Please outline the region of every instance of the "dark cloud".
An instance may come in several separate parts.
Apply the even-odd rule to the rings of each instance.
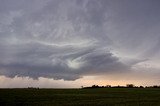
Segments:
[[[144,5],[142,1],[132,1],[131,3],[125,0],[120,1],[102,0],[71,0],[67,1],[63,0],[62,1],[56,0],[16,0],[12,1],[8,0],[0,0],[0,74],[10,77],[20,76],[24,77],[28,76],[32,78],[44,77],[48,78],[70,80],[75,80],[86,75],[100,75],[110,73],[118,73],[130,71],[138,64],[149,60],[147,54],[149,54],[153,51],[159,50],[157,45],[159,44],[157,39],[159,35],[159,25],[158,21],[160,16],[158,6],[156,1],[147,0]]]
[[[90,75],[97,74],[95,73],[103,74],[104,72],[113,71],[117,72],[118,71],[126,68],[126,66],[120,63],[116,57],[112,56],[112,54],[108,52],[99,51],[98,52],[96,47],[88,48],[77,48],[70,46],[61,47],[44,45],[39,43],[35,43],[29,42],[30,43],[11,45],[1,45],[1,58],[0,67],[1,69],[0,74],[3,75],[10,77],[19,76],[23,77],[28,76],[33,78],[44,77],[58,79],[70,80],[74,80],[88,74]],[[122,69],[119,68],[121,67]]]

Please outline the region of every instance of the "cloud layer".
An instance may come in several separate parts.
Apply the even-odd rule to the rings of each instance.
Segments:
[[[15,77],[15,76],[36,78],[43,77],[56,79],[75,80],[87,75],[101,75],[109,73],[127,73],[145,65],[149,60],[153,65],[157,61],[159,50],[158,46],[160,41],[159,30],[160,23],[158,23],[160,18],[157,2],[153,2],[146,0],[145,4],[138,1],[130,2],[123,0],[121,2],[108,0],[61,0],[62,1],[56,0],[16,0],[12,1],[8,0],[0,0],[0,71],[0,75],[4,75],[8,77]]]

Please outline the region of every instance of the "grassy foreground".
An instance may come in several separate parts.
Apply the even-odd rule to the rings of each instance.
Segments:
[[[160,88],[96,88],[94,89],[0,89],[0,106],[160,106]]]

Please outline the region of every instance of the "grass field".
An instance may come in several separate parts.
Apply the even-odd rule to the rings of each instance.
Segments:
[[[111,88],[99,88],[95,89],[0,89],[0,106],[160,106],[160,88]]]

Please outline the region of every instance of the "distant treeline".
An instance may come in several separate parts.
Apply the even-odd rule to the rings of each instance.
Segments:
[[[105,86],[93,85],[89,87],[85,87],[81,86],[82,89],[93,88],[160,88],[160,86],[156,85],[150,86],[136,86],[133,84],[126,84],[126,86],[119,86],[121,85],[115,86],[107,85]]]

